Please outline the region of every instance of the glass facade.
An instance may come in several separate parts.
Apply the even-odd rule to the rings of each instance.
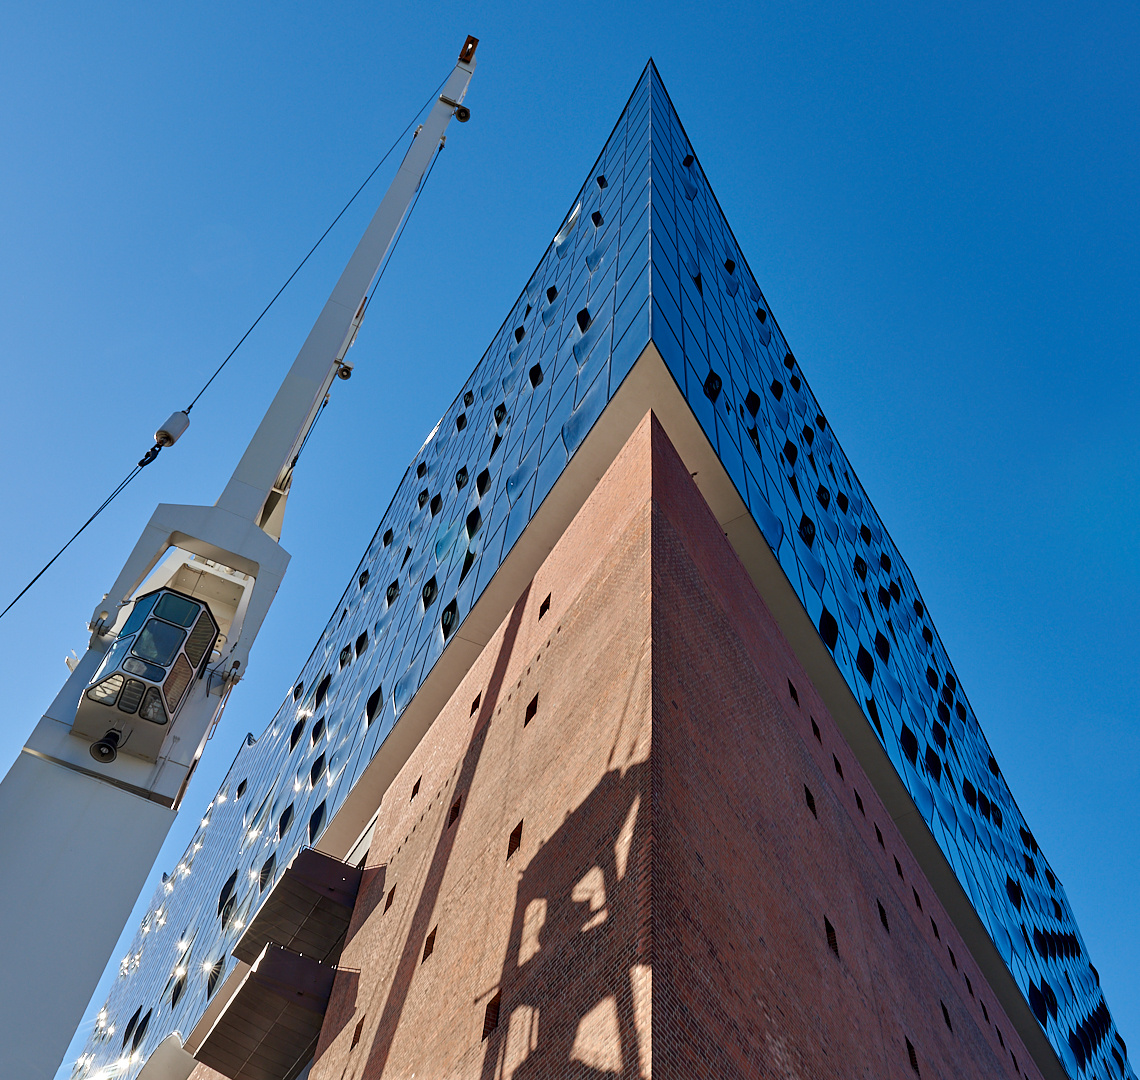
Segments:
[[[184,855],[156,892],[73,1075],[78,1080],[118,1063],[115,1075],[134,1076],[158,1043],[172,1031],[188,1034],[234,963],[229,951],[294,853],[318,839],[651,338],[772,550],[1063,1063],[1073,1076],[1133,1076],[1062,888],[1022,819],[936,633],[912,576],[858,482],[745,262],[653,65],[648,66],[556,235],[488,350],[407,470],[360,565],[303,669],[261,737],[247,740]]]

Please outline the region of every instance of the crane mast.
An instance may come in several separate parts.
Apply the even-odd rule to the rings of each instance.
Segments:
[[[469,36],[449,77],[216,504],[212,506],[158,505],[111,588],[92,612],[88,645],[0,785],[0,915],[12,932],[6,941],[0,987],[0,1076],[47,1078],[54,1075],[173,821],[209,735],[246,666],[248,655],[288,566],[290,556],[278,542],[296,458],[336,378],[352,374],[346,356],[363,319],[370,291],[454,115],[463,122],[470,114],[462,103],[475,66],[476,39]],[[156,448],[173,443],[189,425],[187,413],[175,413],[156,434]]]

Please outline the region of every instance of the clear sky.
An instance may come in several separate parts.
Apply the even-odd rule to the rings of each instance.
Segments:
[[[1066,889],[1123,1037],[1140,1046],[1140,750],[1138,386],[1140,19],[1133,4],[500,4],[7,4],[0,34],[0,346],[4,374],[0,608],[146,451],[156,426],[191,397],[451,66],[466,33],[481,37],[467,126],[456,124],[354,347],[355,379],[338,386],[296,474],[282,538],[293,564],[153,876],[174,864],[247,731],[261,732],[315,641],[410,459],[488,343],[558,225],[648,58],[653,55],[721,204],[828,418],[913,572],[1014,795]],[[8,696],[0,729],[0,769],[6,769],[66,674],[62,657],[85,646],[84,622],[113,579],[157,501],[213,503],[392,173],[385,167],[194,411],[192,426],[0,623],[0,662]]]

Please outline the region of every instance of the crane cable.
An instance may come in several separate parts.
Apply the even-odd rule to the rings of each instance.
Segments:
[[[407,134],[428,106],[434,102],[445,84],[446,78],[427,99],[318,239],[194,397],[184,412],[188,414],[294,278]],[[128,486],[144,467],[153,461],[161,447],[156,443],[76,531],[0,613],[0,620],[24,596],[84,531],[117,497]],[[413,201],[369,296],[369,301],[391,258],[399,239],[438,156],[437,151]],[[311,426],[300,449],[302,450],[312,430]],[[318,417],[325,407],[323,402]]]

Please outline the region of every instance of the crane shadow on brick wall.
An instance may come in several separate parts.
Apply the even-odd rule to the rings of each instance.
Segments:
[[[510,936],[497,993],[497,1025],[487,1036],[482,1080],[526,1080],[543,1077],[640,1077],[649,1073],[651,979],[649,946],[650,890],[649,763],[645,761],[622,769],[612,768],[531,859],[519,879]]]

